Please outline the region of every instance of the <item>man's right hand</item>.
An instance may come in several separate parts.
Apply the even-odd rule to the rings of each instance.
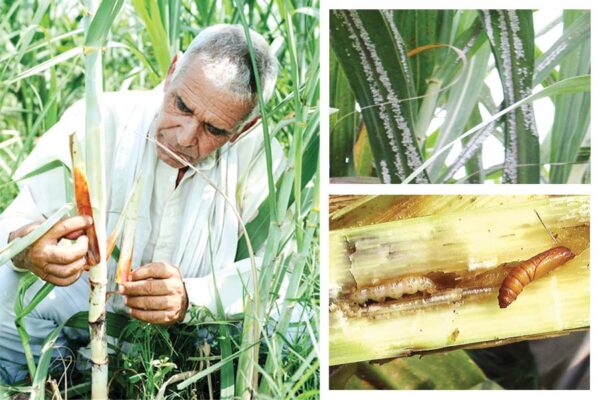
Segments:
[[[87,216],[75,216],[58,221],[49,231],[12,259],[14,265],[19,268],[25,268],[44,280],[57,286],[68,286],[75,282],[83,272],[86,262],[86,254],[88,250],[88,240],[84,230],[92,224],[92,218]],[[9,241],[25,236],[37,228],[42,222],[35,222],[24,226],[10,234]],[[74,240],[76,242],[58,246],[58,242],[63,238]]]

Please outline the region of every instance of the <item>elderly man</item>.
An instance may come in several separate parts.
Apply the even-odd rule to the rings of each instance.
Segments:
[[[169,324],[184,320],[191,304],[215,312],[215,292],[218,292],[228,314],[241,313],[244,287],[249,284],[249,260],[235,261],[236,246],[241,227],[234,211],[207,181],[211,181],[235,203],[244,222],[251,220],[268,191],[261,129],[251,129],[258,119],[258,95],[244,32],[240,26],[218,25],[202,30],[181,57],[175,55],[163,85],[151,91],[104,93],[101,106],[105,133],[108,198],[108,231],[113,230],[136,174],[142,170],[144,185],[134,249],[132,281],[119,286],[120,296],[112,296],[108,304],[109,311],[127,312],[134,318],[152,323]],[[12,265],[0,266],[0,381],[11,382],[25,377],[22,345],[14,325],[14,305],[18,283],[25,270],[58,287],[25,319],[34,355],[38,356],[44,339],[52,329],[76,313],[88,309],[89,285],[84,266],[89,242],[83,231],[91,222],[89,217],[77,216],[62,220],[31,246],[13,258]],[[45,218],[67,201],[64,169],[59,168],[21,181],[19,195],[2,215],[0,222],[0,248],[10,241],[28,234]],[[84,131],[84,104],[78,102],[66,111],[61,120],[44,135],[16,173],[17,179],[54,160],[60,160],[69,166],[68,135],[75,131],[80,141]],[[273,91],[277,72],[276,61],[263,37],[252,31],[252,40],[264,96],[267,100]],[[279,173],[283,167],[282,149],[272,141],[274,168]],[[79,330],[65,329],[57,344],[88,334]],[[114,277],[114,260],[109,265],[109,283]],[[28,291],[29,299],[44,282],[40,282]],[[184,166],[179,157],[194,165],[194,169]]]

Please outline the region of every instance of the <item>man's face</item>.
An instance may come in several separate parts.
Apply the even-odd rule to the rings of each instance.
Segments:
[[[156,140],[192,164],[198,162],[229,141],[235,140],[239,135],[232,132],[251,110],[251,106],[237,101],[232,94],[214,85],[204,74],[202,64],[199,60],[191,60],[185,69],[173,77],[175,59],[170,69],[165,82],[163,103],[157,117],[156,124]],[[162,161],[174,168],[181,168],[185,166],[167,153],[161,146],[157,145],[157,154]]]

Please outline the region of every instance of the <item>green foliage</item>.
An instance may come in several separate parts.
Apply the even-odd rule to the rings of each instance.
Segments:
[[[383,389],[440,389],[444,390],[457,389],[468,389],[488,381],[486,376],[476,364],[470,358],[464,350],[457,350],[436,354],[398,358],[388,362],[365,362],[344,365],[335,370],[330,379],[332,389],[352,389],[356,390]]]

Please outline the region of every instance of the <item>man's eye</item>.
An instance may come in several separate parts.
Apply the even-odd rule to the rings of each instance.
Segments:
[[[212,134],[216,136],[228,136],[229,134],[229,132],[225,130],[218,128],[217,128],[210,124],[206,124],[206,129]]]
[[[176,102],[177,108],[181,111],[185,113],[191,114],[192,112],[192,110],[190,110],[179,96],[176,97]]]

